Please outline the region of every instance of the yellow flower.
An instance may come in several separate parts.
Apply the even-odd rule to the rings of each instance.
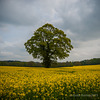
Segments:
[[[20,93],[20,96],[25,96],[25,93]]]
[[[38,90],[34,89],[33,92],[36,92]]]
[[[64,95],[61,91],[60,94],[60,95]]]
[[[28,92],[31,92],[31,90],[28,90]]]
[[[11,94],[15,97],[16,95],[16,93]]]
[[[4,66],[0,66],[0,99],[2,95],[3,96],[7,96],[4,98],[8,98],[13,99],[13,97],[17,98],[19,96],[22,98],[20,99],[24,99],[25,94],[27,94],[31,92],[31,89],[34,89],[32,90],[33,94],[32,95],[33,97],[38,99],[38,96],[43,96],[44,100],[45,100],[47,96],[51,98],[49,99],[55,100],[58,98],[55,98],[57,94],[66,96],[70,94],[77,94],[85,92],[87,93],[87,91],[89,92],[90,90],[97,94],[100,89],[99,84],[100,86],[100,81],[99,76],[100,78],[100,71],[99,73],[100,67],[100,65],[95,65],[91,66],[87,65],[89,66],[78,66],[70,67],[52,68],[48,69],[39,67],[31,67],[33,68],[27,67],[18,67]],[[78,91],[78,93],[75,93],[75,91]],[[63,93],[64,91],[65,93],[65,94]],[[73,72],[74,70],[74,74]]]

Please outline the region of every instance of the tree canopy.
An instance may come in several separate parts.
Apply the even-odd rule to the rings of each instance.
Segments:
[[[58,29],[59,28],[55,28],[52,24],[48,24],[48,23],[44,25],[36,30],[31,38],[24,44],[26,49],[29,54],[32,54],[33,58],[37,58],[41,60],[43,60],[43,62],[44,66],[48,68],[50,67],[52,62],[57,61],[58,57],[60,59],[64,59],[64,58],[69,56],[70,50],[74,47],[71,44],[71,40],[67,37],[66,36],[63,31]]]

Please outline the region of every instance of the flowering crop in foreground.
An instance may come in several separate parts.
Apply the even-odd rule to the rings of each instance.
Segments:
[[[44,99],[50,100],[67,99],[72,96],[76,94],[76,95],[79,94],[79,95],[84,94],[98,94],[98,98],[99,98],[100,88],[100,65],[92,65],[90,66],[82,66],[66,67],[56,68],[52,68],[46,69],[48,68],[32,67],[18,67],[4,66],[0,66],[0,98],[3,100],[8,99],[14,99],[19,100],[19,99],[42,100],[46,100]]]

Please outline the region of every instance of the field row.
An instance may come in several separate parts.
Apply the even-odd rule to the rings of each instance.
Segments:
[[[92,98],[96,98],[99,99],[100,87],[100,65],[95,65],[93,66],[79,66],[71,67],[53,68],[48,68],[50,69],[44,68],[26,67],[18,67],[4,66],[0,66],[0,98],[5,99],[14,99],[19,100],[17,99],[35,100],[33,99],[40,100],[49,100],[62,100],[71,98],[75,99],[75,95],[79,95],[80,98],[82,98],[81,95],[86,95],[84,94],[91,95],[92,95]]]

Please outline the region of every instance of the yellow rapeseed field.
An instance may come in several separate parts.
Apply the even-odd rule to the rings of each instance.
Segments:
[[[90,66],[80,66],[68,67],[52,68],[28,67],[20,67],[4,66],[0,66],[0,99],[3,100],[12,100],[10,99],[19,100],[19,99],[26,100],[66,100],[71,97],[77,95],[79,95],[81,98],[81,95],[85,95],[84,94],[88,96],[93,95],[91,96],[99,99],[100,87],[100,65],[92,65]]]

